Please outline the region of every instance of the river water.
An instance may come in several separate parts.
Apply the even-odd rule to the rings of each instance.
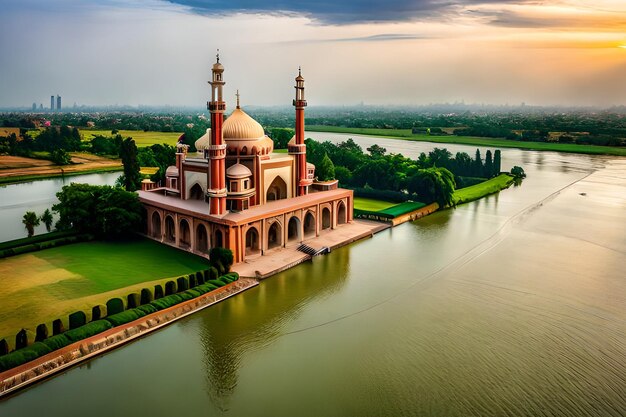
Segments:
[[[529,175],[522,186],[396,227],[265,280],[255,288],[0,402],[1,416],[220,416],[623,416],[626,409],[626,195],[626,159],[503,149],[503,170],[520,164]],[[372,140],[391,151],[413,156],[435,145],[382,139],[357,139],[360,144]],[[473,154],[475,147],[447,146]],[[323,140],[327,134],[309,134]]]
[[[97,185],[113,185],[120,174],[118,171],[112,173],[92,174],[54,178],[23,183],[13,184],[0,186],[0,238],[0,242],[26,237],[27,232],[22,222],[23,217],[26,211],[33,211],[40,216],[47,208],[51,209],[52,205],[58,202],[56,195],[64,185],[68,185],[73,182],[79,182]],[[35,228],[35,234],[46,233],[45,225],[41,224]]]

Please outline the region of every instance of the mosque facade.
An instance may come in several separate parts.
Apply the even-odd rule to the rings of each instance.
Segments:
[[[232,249],[235,263],[242,262],[288,247],[296,246],[353,221],[353,191],[339,188],[337,181],[317,182],[315,175],[315,165],[306,162],[306,146],[304,142],[304,113],[306,105],[304,79],[299,71],[296,79],[294,104],[296,115],[294,136],[288,144],[288,153],[275,153],[272,139],[266,135],[262,126],[240,107],[238,92],[236,109],[224,120],[226,105],[223,95],[224,69],[218,58],[212,68],[211,99],[207,104],[211,119],[211,127],[195,144],[198,153],[190,154],[183,145],[177,146],[176,165],[167,168],[165,184],[159,187],[144,187],[139,193],[140,200],[147,211],[146,233],[149,238],[205,257],[213,246]]]

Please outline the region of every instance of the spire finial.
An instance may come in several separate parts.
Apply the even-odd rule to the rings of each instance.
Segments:
[[[237,88],[236,95],[236,103],[237,101],[236,108],[239,109],[240,109],[240,96],[239,91]]]
[[[216,56],[217,60],[217,63],[219,63],[219,48],[217,48],[217,52]]]
[[[299,75],[300,77],[301,75],[301,66],[298,67]]]

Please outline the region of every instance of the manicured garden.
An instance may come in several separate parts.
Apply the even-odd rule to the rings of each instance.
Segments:
[[[467,136],[461,136],[445,135],[441,136],[422,134],[413,134],[411,129],[391,129],[369,128],[349,128],[333,126],[307,125],[307,131],[316,132],[349,133],[355,134],[386,137],[390,138],[415,141],[423,141],[437,143],[446,143],[489,147],[512,148],[565,152],[589,154],[598,154],[622,156],[626,156],[626,148],[620,147],[542,142],[530,142],[516,141],[504,139]]]
[[[33,328],[39,324],[51,321],[81,309],[91,309],[94,305],[103,304],[112,297],[123,296],[172,277],[206,269],[209,263],[203,258],[145,239],[123,242],[108,242],[98,241],[78,243],[0,259],[0,274],[3,278],[0,288],[0,339],[7,337],[13,338],[16,332],[23,328]]]
[[[372,211],[377,211],[386,209],[395,205],[396,203],[376,199],[361,197],[354,197],[354,208],[359,210]]]
[[[132,137],[138,147],[145,147],[157,144],[161,144],[176,145],[178,139],[182,133],[180,132],[158,132],[150,131],[146,132],[142,130],[119,130],[118,134],[125,138]],[[80,129],[80,132],[83,137],[83,140],[90,140],[97,135],[108,137],[112,136],[111,130],[85,129]]]

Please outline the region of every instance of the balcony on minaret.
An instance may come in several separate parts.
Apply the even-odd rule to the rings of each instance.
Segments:
[[[226,110],[226,103],[224,102],[208,102],[207,105],[208,110],[213,111],[222,111],[222,112]]]

